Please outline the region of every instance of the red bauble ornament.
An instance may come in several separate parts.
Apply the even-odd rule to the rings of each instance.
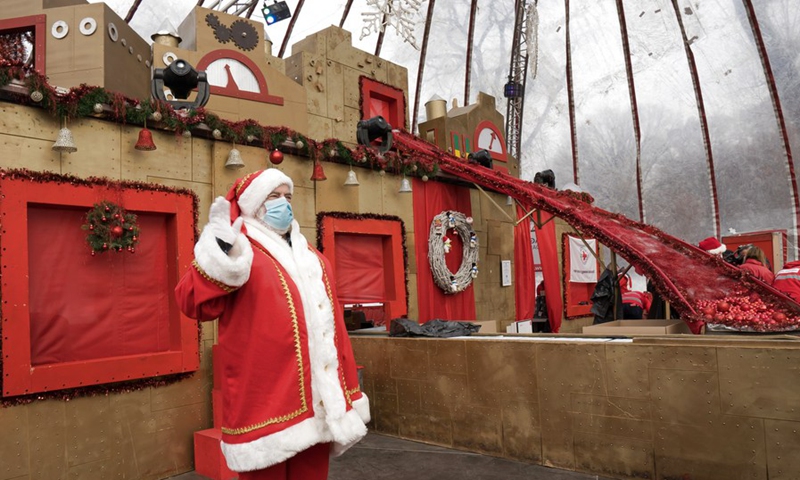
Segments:
[[[117,225],[113,227],[112,227],[110,231],[113,237],[119,238],[123,233],[123,229],[121,226]]]
[[[275,165],[281,164],[284,158],[283,154],[280,150],[276,149],[270,153],[269,158],[270,162]]]

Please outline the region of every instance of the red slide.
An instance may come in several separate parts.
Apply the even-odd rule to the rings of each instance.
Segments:
[[[538,209],[561,218],[585,236],[594,238],[624,258],[652,281],[657,291],[673,305],[694,333],[699,333],[706,322],[725,325],[746,331],[773,332],[800,329],[800,306],[788,297],[736,267],[654,227],[631,220],[623,216],[593,206],[574,193],[558,191],[473,164],[440,150],[435,146],[403,131],[394,130],[395,147],[401,154],[431,167],[435,164],[444,172],[459,178],[513,197],[527,210]]]

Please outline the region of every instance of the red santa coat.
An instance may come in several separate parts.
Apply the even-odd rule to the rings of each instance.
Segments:
[[[359,389],[353,353],[338,304],[329,261],[307,244],[295,220],[291,235],[291,246],[278,235],[251,218],[245,218],[247,237],[240,235],[229,255],[224,254],[210,232],[204,231],[195,248],[195,262],[176,288],[177,301],[185,315],[204,321],[219,318],[219,354],[213,361],[222,363],[223,407],[222,450],[232,471],[251,471],[277,464],[318,443],[332,442],[332,455],[339,455],[366,434],[366,423],[370,420],[368,399]]]

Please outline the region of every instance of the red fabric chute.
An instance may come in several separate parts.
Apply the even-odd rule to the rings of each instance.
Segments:
[[[563,303],[561,291],[561,286],[555,229],[555,223],[551,214],[543,212],[537,213],[537,222],[541,222],[542,227],[535,226],[535,232],[538,244],[544,282],[548,317],[552,333],[559,333],[562,321]]]
[[[336,233],[335,238],[335,268],[339,300],[343,303],[373,303],[385,301],[385,291],[383,251],[383,238],[375,235],[365,235]]]
[[[170,347],[169,314],[172,287],[169,283],[167,232],[167,217],[159,214],[138,214],[141,237],[134,254],[126,252],[108,252],[92,256],[85,240],[86,232],[79,227],[85,222],[85,211],[38,207],[30,207],[28,218],[29,237],[30,327],[31,365],[38,365],[167,351]]]
[[[515,226],[514,233],[515,269],[515,286],[516,320],[525,320],[533,318],[535,309],[535,274],[530,229],[530,218],[528,217]],[[526,213],[518,204],[516,208],[518,218],[524,217]]]
[[[416,250],[417,282],[419,313],[418,322],[423,323],[432,319],[455,320],[476,320],[474,292],[472,284],[462,292],[452,295],[447,295],[434,283],[428,258],[428,242],[431,222],[434,216],[446,210],[457,211],[471,217],[470,189],[437,182],[424,182],[413,178],[413,207]],[[450,272],[458,271],[462,256],[462,244],[458,235],[450,231],[448,235],[452,242],[452,249],[445,259]]]

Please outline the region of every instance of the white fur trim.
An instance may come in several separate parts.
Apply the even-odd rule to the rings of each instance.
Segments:
[[[310,418],[298,424],[276,433],[247,443],[235,444],[220,442],[228,466],[232,471],[243,472],[263,469],[282,462],[286,460],[316,444],[328,442],[333,442],[330,455],[335,456],[340,455],[366,435],[367,431],[366,427],[356,412],[352,409],[349,413],[335,423],[335,428],[344,435],[340,441],[334,440],[333,435],[325,421],[318,418]]]
[[[726,245],[725,244],[721,244],[721,246],[715,249],[710,250],[707,252],[713,255],[720,255],[724,253],[727,249]]]
[[[279,186],[285,184],[289,186],[291,193],[293,190],[293,183],[290,177],[275,168],[271,168],[261,172],[244,190],[239,196],[238,200],[238,204],[243,216],[254,216],[257,210],[266,200],[269,195]]]
[[[285,181],[281,181],[269,190],[263,185],[257,187],[258,192],[263,189],[268,192],[257,202],[252,195],[246,199],[247,208],[239,202],[247,229],[247,235],[264,247],[286,271],[298,290],[307,327],[311,377],[312,408],[315,416],[282,431],[242,444],[233,444],[222,442],[222,450],[230,469],[239,472],[263,469],[281,462],[318,443],[332,442],[331,455],[339,456],[367,434],[366,424],[369,420],[369,402],[366,395],[355,401],[351,410],[346,412],[346,402],[338,374],[338,353],[334,342],[335,324],[334,312],[327,291],[319,258],[308,246],[297,221],[293,221],[290,233],[291,246],[278,234],[252,216],[273,189]],[[250,249],[250,262],[253,254]],[[270,169],[266,173],[278,170]]]
[[[343,419],[336,423],[341,437],[332,443],[331,452],[331,457],[337,457],[341,455],[358,442],[367,434],[367,427],[362,421],[358,413],[354,410],[350,410]]]
[[[311,373],[312,398],[317,416],[338,418],[345,414],[345,399],[338,376],[338,360],[336,347],[334,341],[334,315],[322,274],[319,257],[309,249],[307,241],[300,231],[299,224],[293,220],[290,234],[291,246],[279,235],[255,219],[245,218],[248,234],[269,251],[288,273],[300,293],[307,330]],[[321,401],[324,409],[319,406]]]
[[[370,423],[371,419],[369,404],[369,400],[365,393],[362,392],[362,396],[360,399],[353,401],[353,409],[358,413],[362,420],[365,424]]]
[[[218,244],[211,228],[207,227],[203,231],[197,243],[194,248],[195,260],[205,273],[214,280],[231,287],[241,287],[249,278],[253,257],[253,252],[249,241],[244,234],[237,235],[236,240],[229,254],[225,254]]]

